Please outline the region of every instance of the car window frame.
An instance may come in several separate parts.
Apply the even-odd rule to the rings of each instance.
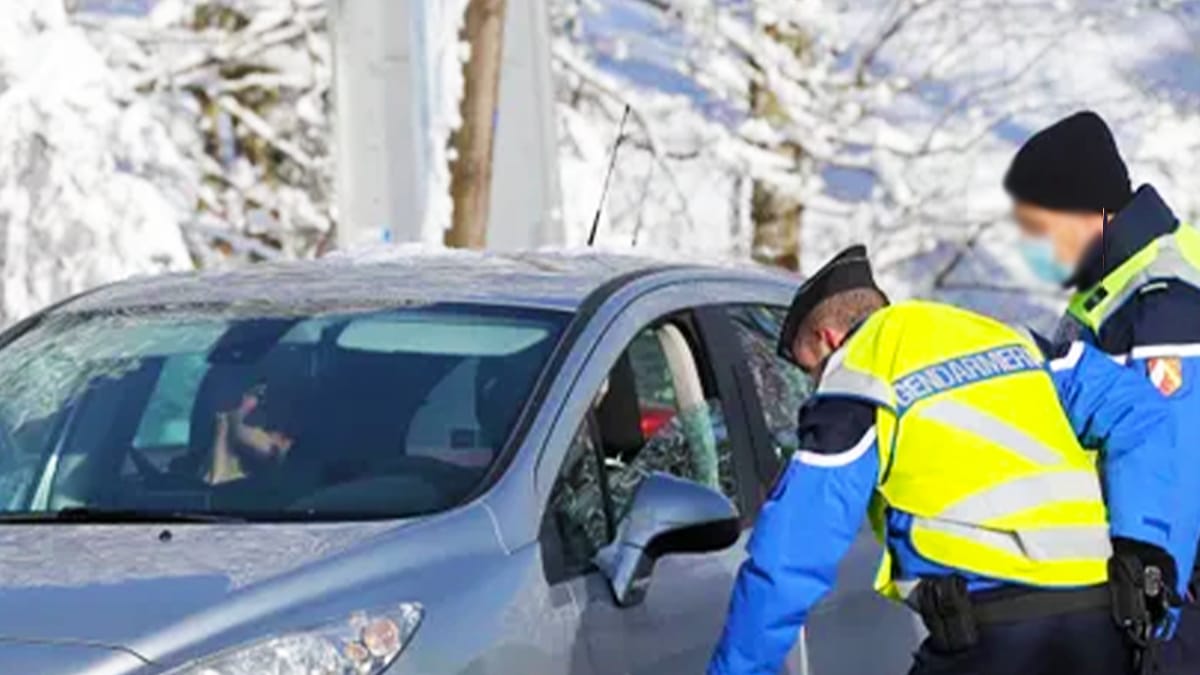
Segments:
[[[745,449],[735,457],[735,473],[738,477],[740,501],[739,506],[744,528],[751,526],[763,504],[779,468],[772,451],[769,429],[761,412],[762,406],[747,365],[748,357],[738,339],[726,303],[718,306],[707,306],[697,310],[697,316],[703,327],[702,337],[705,341],[706,359],[708,354],[724,355],[710,364],[714,375],[732,395],[725,412],[733,447]],[[735,428],[739,437],[734,440]]]
[[[731,311],[739,307],[752,306],[759,306],[787,314],[788,307],[768,302],[739,302],[722,304],[717,310],[721,315],[733,347],[740,354],[734,366],[740,383],[743,400],[747,401],[747,411],[756,410],[757,414],[748,414],[747,422],[754,440],[756,461],[761,475],[767,479],[762,488],[761,499],[765,500],[766,495],[785,464],[785,460],[779,457],[776,451],[776,442],[765,415],[763,404],[749,367],[750,357],[743,348],[737,336]]]

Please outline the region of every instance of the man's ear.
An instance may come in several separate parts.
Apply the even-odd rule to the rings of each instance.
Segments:
[[[826,326],[818,329],[818,335],[821,341],[828,349],[832,353],[841,347],[845,339],[845,332],[837,330],[836,328]]]

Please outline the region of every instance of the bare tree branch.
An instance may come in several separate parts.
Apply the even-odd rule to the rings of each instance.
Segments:
[[[251,131],[269,143],[304,169],[311,170],[315,167],[315,160],[293,143],[282,138],[269,123],[253,111],[244,106],[233,97],[228,95],[222,95],[217,98],[217,102],[220,108],[242,123]]]

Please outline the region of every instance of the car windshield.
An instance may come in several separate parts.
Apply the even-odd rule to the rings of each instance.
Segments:
[[[566,315],[556,312],[484,306],[435,304],[426,306],[313,315],[214,308],[49,315],[0,350],[0,518],[50,520],[65,514],[193,517],[218,516],[241,520],[403,517],[435,512],[457,505],[479,485],[509,439],[524,402],[558,340]]]

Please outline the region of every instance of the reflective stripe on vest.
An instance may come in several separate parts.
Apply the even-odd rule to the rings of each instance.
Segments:
[[[1090,456],[1081,448],[1062,410],[1042,356],[1028,336],[980,315],[933,303],[901,303],[875,313],[828,362],[816,395],[849,395],[876,402],[881,474],[871,520],[883,540],[884,508],[891,507],[914,516],[910,541],[919,555],[939,564],[998,579],[1039,586],[1087,585],[1104,582],[1111,549],[1100,481]],[[900,598],[905,588],[894,579],[890,555],[885,553],[876,586],[883,594]]]
[[[982,411],[955,400],[946,399],[932,402],[921,412],[923,417],[943,422],[948,425],[972,430],[981,435],[995,440],[1009,451],[1021,456],[1034,464],[1052,465],[1058,461],[1059,456],[1057,452],[1018,428],[1001,421]]]
[[[993,522],[1010,514],[1036,508],[1045,503],[1048,498],[1070,501],[1091,501],[1102,500],[1102,494],[1094,471],[1078,470],[1052,473],[1040,473],[1001,484],[990,490],[975,494],[954,504],[939,514],[943,519],[967,522]]]
[[[858,371],[844,364],[845,351],[839,348],[829,359],[815,393],[823,395],[840,395],[863,399],[890,407],[895,405],[889,384],[866,372]]]
[[[1180,224],[1176,231],[1153,240],[1110,273],[1094,287],[1075,294],[1068,308],[1068,313],[1097,335],[1104,323],[1132,297],[1148,284],[1158,280],[1177,279],[1200,289],[1200,231],[1188,224]]]
[[[1112,553],[1106,525],[1064,526],[1025,531],[1017,533],[989,530],[951,521],[924,519],[915,519],[916,526],[922,530],[969,540],[1018,558],[1028,558],[1039,563],[1051,563],[1090,558],[1108,558]],[[1059,581],[1065,585],[1074,585],[1076,580],[1068,576]]]

